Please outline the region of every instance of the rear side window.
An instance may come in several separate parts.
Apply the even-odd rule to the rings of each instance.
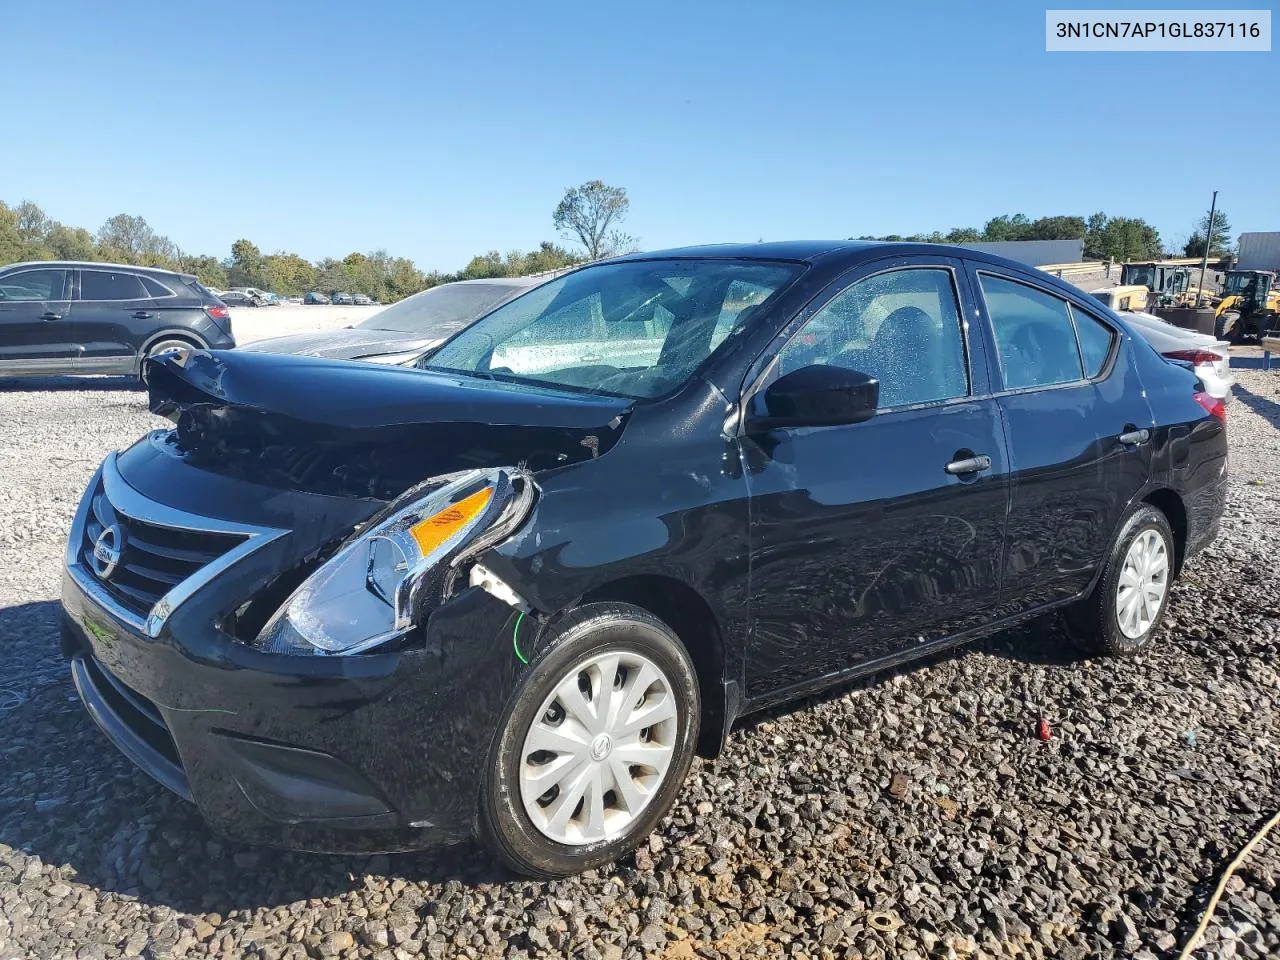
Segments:
[[[1073,306],[1071,312],[1076,325],[1086,378],[1093,378],[1100,374],[1111,352],[1114,339],[1114,334],[1110,328],[1095,318]]]
[[[81,290],[80,299],[87,301],[112,301],[142,299],[148,296],[140,278],[130,273],[99,270],[83,270],[81,274]]]
[[[144,275],[141,279],[147,293],[153,298],[165,298],[175,296],[174,291],[160,282]]]
[[[1054,296],[1021,283],[983,274],[979,278],[994,330],[1005,388],[1014,389],[1054,385],[1082,380],[1084,375],[1078,346],[1067,302]]]
[[[0,302],[62,300],[64,291],[65,271],[58,269],[34,269],[23,271],[0,278]]]

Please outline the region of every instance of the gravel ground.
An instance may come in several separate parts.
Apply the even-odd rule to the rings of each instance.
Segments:
[[[473,848],[349,859],[283,853],[226,843],[206,830],[193,809],[149,780],[105,742],[79,705],[57,652],[56,599],[63,538],[77,498],[100,457],[152,427],[142,393],[119,380],[0,383],[0,771],[0,957],[497,957],[668,958],[767,956],[826,958],[1013,956],[1079,958],[1097,956],[1171,957],[1196,922],[1221,869],[1280,803],[1280,587],[1274,567],[1280,548],[1280,375],[1245,369],[1231,411],[1233,499],[1220,541],[1190,565],[1174,594],[1165,633],[1155,652],[1124,662],[1075,660],[1055,622],[1044,622],[747,723],[718,762],[697,762],[675,811],[639,853],[610,868],[556,883],[513,880]],[[1233,880],[1198,957],[1280,956],[1280,836],[1259,847]],[[1047,743],[1034,734],[1041,715],[1053,731]]]

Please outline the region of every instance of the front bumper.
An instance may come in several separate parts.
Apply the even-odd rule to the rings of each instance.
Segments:
[[[519,667],[509,641],[517,612],[480,590],[467,588],[433,613],[413,645],[401,651],[350,656],[286,656],[260,653],[221,630],[213,597],[234,594],[237,584],[266,582],[276,572],[270,544],[218,570],[159,618],[122,608],[76,551],[70,550],[63,580],[63,644],[79,694],[96,723],[125,755],[167,788],[195,803],[210,826],[233,839],[327,852],[366,852],[411,849],[464,838],[473,831],[477,800],[491,740]],[[71,543],[79,543],[89,509],[87,501],[78,513]]]

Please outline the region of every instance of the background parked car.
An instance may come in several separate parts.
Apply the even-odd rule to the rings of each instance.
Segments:
[[[305,294],[301,302],[310,305],[326,305],[330,303],[329,298],[323,294],[318,292],[313,291]]]
[[[227,306],[260,307],[265,305],[262,299],[254,295],[241,290],[231,290],[223,293],[220,298]]]
[[[359,324],[343,329],[291,335],[256,342],[241,349],[260,352],[293,354],[388,363],[403,363],[414,359],[490,311],[548,280],[550,276],[463,281],[435,286],[392,305]]]
[[[331,298],[331,303],[335,305],[354,305],[354,298],[351,294],[344,292],[335,292]]]
[[[374,301],[366,295],[362,294],[353,295],[353,304],[364,306],[373,305]]]
[[[0,270],[0,375],[67,374],[138,374],[142,358],[180,346],[221,349],[235,347],[227,305],[200,284],[195,276],[145,267],[63,261],[13,264]]]
[[[1179,327],[1154,315],[1143,312],[1125,312],[1120,315],[1160,353],[1167,359],[1191,364],[1204,385],[1206,393],[1220,400],[1229,399],[1235,381],[1230,369],[1230,342],[1205,334]]]

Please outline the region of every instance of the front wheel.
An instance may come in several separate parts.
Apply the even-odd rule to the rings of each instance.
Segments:
[[[1173,578],[1175,553],[1171,528],[1164,514],[1147,503],[1133,509],[1122,525],[1101,575],[1092,593],[1067,611],[1067,626],[1074,639],[1088,652],[1118,656],[1132,655],[1148,646],[1164,615]]]
[[[482,838],[494,853],[517,872],[542,877],[566,876],[610,862],[638,844],[671,808],[692,762],[698,732],[699,698],[697,677],[687,650],[668,625],[641,608],[621,603],[591,603],[569,612],[530,663],[519,682],[494,741],[481,795]]]

